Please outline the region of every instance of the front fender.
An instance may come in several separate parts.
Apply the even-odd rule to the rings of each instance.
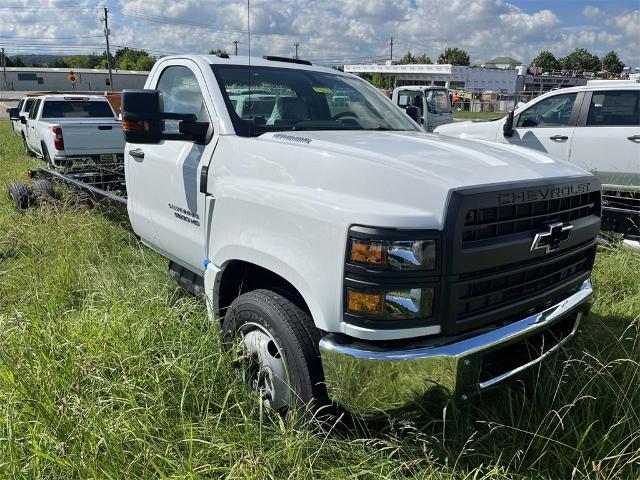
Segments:
[[[248,262],[266,269],[282,277],[294,286],[305,300],[317,327],[323,330],[336,332],[340,331],[342,312],[342,283],[346,230],[329,221],[325,215],[309,216],[299,213],[305,211],[304,207],[290,210],[222,197],[216,201],[213,216],[213,229],[210,236],[209,255],[213,269],[219,277],[229,262],[236,260]]]

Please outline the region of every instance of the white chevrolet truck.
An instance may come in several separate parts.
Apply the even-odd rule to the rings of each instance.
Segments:
[[[19,118],[24,125],[27,148],[46,162],[49,168],[71,167],[93,163],[115,163],[123,160],[124,146],[121,124],[106,97],[94,95],[44,95],[36,98],[30,108],[28,115]]]
[[[211,321],[220,322],[226,343],[246,367],[264,402],[276,410],[294,410],[329,399],[357,413],[368,414],[401,408],[431,396],[444,394],[463,400],[526,369],[566,344],[588,312],[592,293],[590,278],[600,221],[600,187],[596,178],[575,166],[520,147],[438,137],[424,132],[402,111],[362,79],[338,71],[288,59],[189,55],[160,58],[150,73],[144,89],[123,92],[123,121],[128,211],[134,231],[144,243],[169,259],[169,272],[187,289],[205,294]],[[345,102],[332,102],[335,92],[342,92]],[[237,92],[242,92],[243,109],[238,108]]]

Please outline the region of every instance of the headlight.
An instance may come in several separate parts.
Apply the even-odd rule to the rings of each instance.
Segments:
[[[382,268],[401,271],[406,270],[434,270],[436,266],[436,240],[400,241],[364,240],[353,238],[350,244],[350,259],[353,263]]]
[[[349,313],[374,317],[382,319],[403,319],[426,318],[431,317],[433,312],[434,288],[426,288],[394,289],[381,292],[375,292],[361,291],[347,288],[347,307]]]

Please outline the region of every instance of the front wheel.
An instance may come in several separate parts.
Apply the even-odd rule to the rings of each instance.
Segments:
[[[295,412],[303,412],[306,408],[316,406],[325,399],[326,395],[318,346],[320,338],[320,334],[309,315],[291,301],[272,291],[260,289],[240,295],[230,306],[223,320],[224,344],[227,349],[235,348],[238,358],[236,363],[244,368],[248,380],[257,391],[265,405],[280,413]]]

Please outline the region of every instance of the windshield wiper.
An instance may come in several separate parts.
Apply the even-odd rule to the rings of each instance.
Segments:
[[[334,121],[330,120],[305,120],[294,123],[291,127],[291,130],[295,131],[310,130],[339,130],[350,129],[348,124],[347,126],[341,122]]]

